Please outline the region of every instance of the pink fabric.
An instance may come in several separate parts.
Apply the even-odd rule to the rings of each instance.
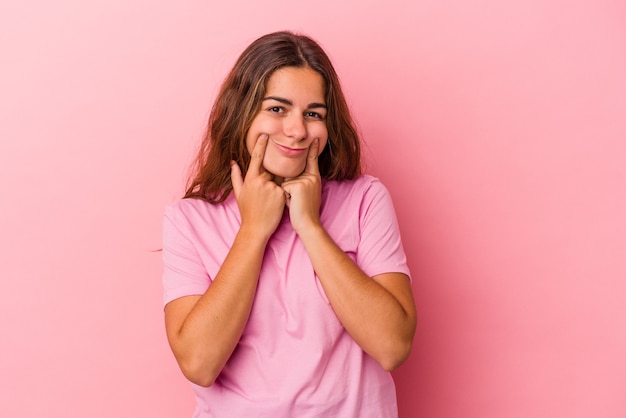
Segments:
[[[282,221],[267,246],[251,316],[237,347],[215,383],[209,389],[193,385],[197,401],[195,417],[364,417],[381,418],[397,416],[395,388],[391,375],[385,371],[355,343],[342,326],[329,303],[302,243],[292,228],[286,211]],[[409,273],[391,199],[385,187],[374,177],[362,176],[353,181],[324,183],[321,221],[336,243],[370,276],[388,272]],[[222,204],[214,206],[198,199],[183,199],[168,206],[165,211],[163,242],[165,303],[182,296],[204,293],[219,269],[233,241],[240,224],[239,212],[233,194]]]

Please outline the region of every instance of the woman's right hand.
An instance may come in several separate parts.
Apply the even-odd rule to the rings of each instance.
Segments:
[[[248,320],[254,300],[265,250],[268,241],[280,222],[285,206],[285,191],[273,182],[273,176],[262,167],[268,140],[267,135],[261,135],[256,141],[248,171],[244,180],[240,167],[234,163],[230,174],[242,221],[241,226],[226,257],[205,293],[201,295],[189,295],[172,300],[165,306],[165,318],[168,340],[183,374],[193,383],[203,386],[209,386],[213,384],[235,349]],[[204,268],[199,255],[196,260],[198,269]],[[191,262],[185,258],[185,263]]]
[[[250,231],[253,235],[269,239],[278,226],[282,217],[286,201],[284,190],[273,182],[273,175],[263,168],[263,161],[269,138],[267,134],[261,134],[258,139],[252,152],[251,159],[248,170],[244,179],[240,168],[236,162],[232,162],[231,169],[231,179],[235,196],[239,207],[242,224],[240,228]]]

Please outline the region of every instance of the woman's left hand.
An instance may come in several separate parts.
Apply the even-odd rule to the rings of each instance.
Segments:
[[[393,370],[405,361],[411,351],[416,325],[416,312],[409,278],[404,273],[392,272],[384,273],[369,277],[337,244],[320,223],[320,215],[322,184],[318,163],[318,142],[313,142],[309,149],[306,166],[302,174],[295,178],[285,180],[281,186],[289,196],[287,202],[292,226],[300,238],[311,261],[313,268],[338,319],[357,344],[387,371]]]
[[[319,140],[315,139],[309,148],[305,170],[298,177],[287,179],[281,185],[287,196],[287,204],[292,226],[298,235],[306,229],[320,225],[320,213],[322,183],[318,163]]]

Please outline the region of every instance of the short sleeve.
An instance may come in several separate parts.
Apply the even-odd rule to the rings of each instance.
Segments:
[[[357,263],[367,275],[374,276],[379,274],[395,272],[403,273],[410,277],[410,273],[407,263],[406,255],[403,248],[400,231],[391,197],[385,186],[377,179],[373,178],[364,192],[359,214],[360,239],[357,254]]]
[[[163,267],[164,305],[175,299],[185,296],[203,294],[209,286],[210,278],[204,266],[197,250],[190,238],[192,236],[190,222],[177,204],[166,206],[163,223]]]

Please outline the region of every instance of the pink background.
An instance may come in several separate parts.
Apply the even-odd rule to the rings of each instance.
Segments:
[[[413,274],[420,320],[412,357],[396,374],[402,417],[448,418],[545,417],[625,417],[626,406],[626,4],[621,0],[557,0],[319,1],[205,2],[35,0],[4,2],[0,7],[0,277],[2,281],[0,363],[0,417],[186,417],[194,407],[191,392],[176,366],[165,339],[162,320],[159,248],[163,206],[181,195],[187,166],[200,138],[216,88],[242,49],[260,34],[286,28],[306,32],[322,42],[333,58],[367,144],[368,171],[382,178],[394,197]]]

